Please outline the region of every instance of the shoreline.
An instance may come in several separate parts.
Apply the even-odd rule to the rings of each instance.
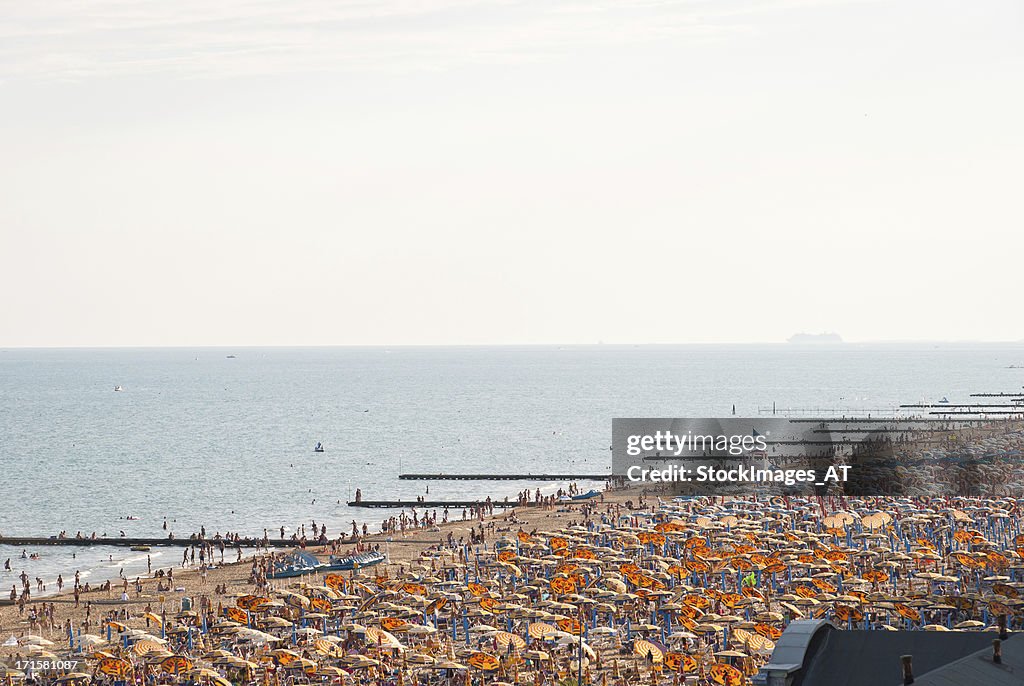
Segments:
[[[170,551],[188,549],[199,545],[202,541],[195,537],[199,535],[199,531],[174,537],[173,543],[164,538],[146,537],[111,537],[107,535],[80,539],[72,536],[65,536],[59,544],[55,542],[59,535],[18,537],[12,536],[0,537],[0,547],[9,546],[15,554],[9,555],[12,565],[10,581],[18,584],[18,574],[23,571],[27,572],[32,582],[40,575],[48,590],[37,593],[35,583],[32,584],[32,600],[55,597],[49,586],[56,584],[57,575],[63,575],[66,581],[69,575],[73,575],[75,565],[69,560],[68,569],[60,568],[40,574],[33,573],[27,568],[17,568],[21,550],[37,547],[41,550],[64,548],[89,548],[108,547],[127,551],[133,540],[145,541],[153,550]],[[328,537],[329,541],[337,540],[339,536],[344,538],[342,545],[353,545],[350,528],[353,521],[361,529],[365,526],[369,532],[378,531],[390,518],[412,513],[413,507],[398,508],[364,508],[368,515],[371,511],[375,516],[359,519],[348,518],[319,521],[332,529],[335,535]],[[241,537],[239,544],[225,542],[228,550],[232,550],[239,545],[243,548],[245,557],[250,558],[254,549],[263,548],[263,537],[250,534]],[[300,547],[301,536],[297,538],[289,537],[269,538],[269,545],[279,551],[286,551]],[[531,494],[538,489],[566,490],[570,482],[531,482],[516,491],[528,490]],[[489,498],[495,503],[514,499],[514,494],[498,486],[494,492],[478,499],[482,502]],[[584,491],[593,488],[604,491],[608,482],[588,481],[575,482]],[[0,607],[9,605],[7,579],[0,581]],[[441,512],[442,508],[425,506],[415,508],[416,512],[435,511]],[[107,581],[120,582],[116,574],[106,579],[97,578],[96,583]],[[320,546],[307,537],[305,546],[312,548]],[[135,565],[134,573],[126,575],[131,579],[138,575],[139,565]],[[503,508],[508,512],[522,510],[521,506]],[[101,560],[88,571],[93,572],[98,567],[105,566]],[[367,534],[363,539],[381,536],[380,532]],[[457,512],[471,508],[458,507],[451,510],[453,516]],[[263,527],[264,532],[277,532],[275,527]],[[217,545],[217,540],[207,538],[205,542]],[[165,518],[165,521],[177,522],[177,518]],[[180,562],[170,565],[176,569],[180,568]],[[466,521],[473,519],[470,511]],[[31,538],[34,542],[21,544]],[[449,523],[462,521],[454,518]],[[498,508],[493,515],[500,516]],[[425,491],[429,497],[429,485]],[[303,528],[310,523],[306,519]],[[506,484],[511,490],[511,481]],[[294,532],[291,536],[297,536],[299,532]],[[529,507],[535,506],[531,500]],[[149,551],[139,551],[142,555]]]
[[[70,617],[77,627],[82,625],[88,603],[103,611],[135,607],[154,606],[163,598],[163,606],[179,604],[182,598],[190,598],[194,604],[200,596],[208,596],[213,603],[224,600],[226,596],[250,588],[249,574],[254,559],[275,553],[279,554],[301,549],[320,558],[330,555],[332,545],[308,544],[303,549],[297,540],[292,546],[269,549],[258,547],[243,547],[242,560],[235,560],[231,554],[237,549],[230,547],[225,548],[225,563],[207,569],[203,580],[199,565],[182,566],[179,559],[172,565],[153,566],[153,574],[137,575],[142,586],[142,595],[136,594],[134,577],[128,574],[128,601],[121,598],[124,582],[119,578],[100,580],[86,593],[81,593],[79,607],[74,607],[72,572],[62,591],[32,593],[23,617],[5,591],[0,599],[0,634],[21,636],[35,633],[50,638],[61,635],[63,625]],[[355,540],[347,537],[337,548],[337,556],[353,554],[359,549],[378,548],[389,557],[379,568],[407,568],[421,558],[421,553],[430,547],[444,543],[448,534],[462,531],[463,537],[483,524],[489,541],[500,535],[498,525],[507,521],[510,530],[527,529],[542,522],[545,526],[554,528],[579,515],[578,506],[587,502],[621,503],[651,489],[628,484],[613,489],[600,491],[601,496],[589,501],[554,502],[550,505],[530,504],[496,510],[491,514],[439,522],[434,526],[390,533],[377,532]],[[58,612],[53,630],[47,624],[30,633],[29,608],[51,604]],[[161,569],[174,569],[174,590],[160,592],[156,590],[162,578],[152,575]],[[273,586],[282,586],[306,576],[287,579],[269,580]],[[227,595],[214,594],[214,588],[226,585]],[[111,585],[109,591],[101,590],[99,585],[108,581]],[[7,651],[0,648],[0,656]]]

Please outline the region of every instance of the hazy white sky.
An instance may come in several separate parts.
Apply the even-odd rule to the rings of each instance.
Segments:
[[[1007,1],[725,0],[290,0],[140,2],[136,0],[3,0],[0,23],[0,345],[208,345],[597,342],[729,342],[782,340],[796,331],[837,331],[847,339],[1023,339],[1024,328],[1015,299],[1024,253],[1021,161],[1024,157],[1024,3]]]

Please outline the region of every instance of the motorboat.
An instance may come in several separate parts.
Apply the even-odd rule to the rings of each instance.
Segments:
[[[268,578],[272,579],[291,578],[315,573],[321,570],[325,566],[316,557],[308,553],[296,551],[283,560],[274,563],[273,568],[268,574]]]
[[[331,572],[332,571],[341,571],[365,568],[379,564],[385,561],[385,555],[376,551],[370,551],[341,558],[332,557],[328,563],[321,568],[321,571]]]

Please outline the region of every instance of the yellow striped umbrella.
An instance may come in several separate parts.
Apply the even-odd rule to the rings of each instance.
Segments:
[[[375,644],[379,643],[382,645],[392,647],[402,647],[402,645],[395,636],[384,630],[379,629],[375,627],[367,627],[365,633],[365,638],[368,643]]]
[[[345,653],[338,645],[325,639],[317,639],[315,642],[315,649],[322,654],[331,657],[344,657]]]
[[[280,664],[286,666],[300,659],[301,656],[296,652],[286,649],[277,649],[270,652],[275,657]]]
[[[496,657],[484,652],[475,652],[467,660],[468,664],[482,671],[496,671],[500,666],[500,661]]]
[[[528,630],[528,634],[531,638],[540,639],[549,634],[554,633],[558,630],[553,626],[543,622],[534,622],[529,625]]]
[[[157,642],[149,639],[143,639],[136,642],[132,647],[132,652],[137,655],[144,656],[163,649],[163,646]]]
[[[107,675],[119,677],[125,677],[131,670],[131,664],[125,660],[114,658],[105,658],[100,660],[97,666],[100,672]]]
[[[526,646],[526,641],[520,636],[504,631],[500,631],[493,635],[495,639],[500,647],[505,648],[510,642],[516,650],[523,650]]]
[[[634,641],[634,654],[646,659],[650,655],[654,663],[661,663],[664,659],[664,655],[659,647],[648,641],[640,639]]]
[[[270,599],[262,596],[250,595],[240,596],[236,601],[236,605],[240,608],[247,610],[253,610],[259,605],[260,605],[270,602]]]
[[[160,663],[160,669],[164,672],[173,675],[183,674],[193,668],[193,662],[185,656],[177,655],[173,655],[163,659]]]
[[[248,623],[248,614],[243,610],[236,607],[230,607],[225,610],[226,616],[231,620],[243,624]]]

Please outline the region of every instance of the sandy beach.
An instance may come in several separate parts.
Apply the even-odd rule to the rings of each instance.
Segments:
[[[0,635],[4,638],[32,633],[59,642],[66,642],[66,622],[70,619],[74,626],[85,628],[89,603],[89,630],[94,632],[103,617],[129,612],[128,626],[146,626],[141,616],[148,607],[158,615],[163,608],[169,615],[179,612],[182,598],[188,598],[196,606],[204,596],[214,605],[232,605],[233,595],[252,592],[254,586],[250,581],[253,553],[247,551],[241,562],[234,562],[237,553],[229,548],[225,555],[225,564],[208,569],[204,579],[195,565],[173,567],[174,591],[158,591],[158,585],[163,579],[152,576],[139,577],[143,592],[136,593],[135,577],[128,580],[129,601],[121,600],[123,584],[122,579],[112,578],[110,591],[94,590],[100,583],[95,583],[89,593],[82,593],[77,608],[70,587],[74,577],[73,568],[63,574],[67,584],[62,592],[33,599],[22,614],[14,604],[0,605]],[[428,548],[441,542],[451,533],[456,539],[469,536],[470,531],[479,527],[478,519],[459,519],[428,528],[409,529],[402,533],[370,535],[360,540],[359,548],[378,548],[389,555],[391,572],[398,572],[422,561],[421,554]],[[579,506],[572,503],[558,503],[551,507],[532,505],[503,510],[497,509],[483,520],[490,542],[504,533],[533,529],[553,530],[566,526],[580,518]],[[629,500],[640,502],[638,496],[653,489],[633,486],[604,491],[599,502],[607,506],[622,506]],[[41,608],[44,604],[54,606],[53,623],[41,619],[34,628],[28,618],[31,608]],[[324,560],[328,557],[328,547],[312,546],[306,549]],[[356,549],[356,543],[344,543],[338,547],[338,555],[343,556]],[[18,650],[9,646],[0,648],[0,655],[11,655]],[[170,560],[180,553],[181,548],[171,548]],[[288,549],[272,549],[269,554],[281,554]],[[289,579],[273,582],[283,587]],[[268,555],[267,550],[261,549],[256,555]],[[216,593],[216,587],[223,587],[224,593]],[[381,573],[378,566],[373,573]]]
[[[367,537],[355,544],[303,550],[321,558],[376,550],[389,559],[368,569],[267,579],[271,563],[291,553],[273,550],[202,572],[189,566],[175,568],[171,590],[163,589],[166,573],[124,585],[82,595],[78,604],[68,592],[0,609],[0,655],[15,680],[34,668],[43,685],[67,679],[106,683],[124,679],[165,684],[206,679],[219,685],[282,683],[355,683],[382,686],[478,684],[543,684],[581,678],[588,684],[746,684],[770,660],[778,640],[792,623],[823,621],[839,632],[1018,632],[1024,625],[1023,514],[1012,498],[671,497],[667,491],[632,486],[587,497],[496,511],[494,515]],[[69,622],[75,634],[74,652],[69,650]]]

